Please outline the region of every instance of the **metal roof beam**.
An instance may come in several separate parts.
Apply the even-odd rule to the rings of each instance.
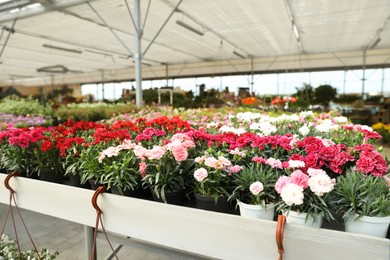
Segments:
[[[155,41],[156,39],[159,35],[168,22],[172,16],[176,11],[182,2],[184,0],[180,0],[177,4],[173,9],[158,31],[154,37],[150,42],[149,44],[142,54],[142,56],[146,56],[145,55],[151,46]],[[142,37],[142,30],[141,32],[140,31]]]
[[[21,9],[17,12],[9,12],[6,14],[2,14],[0,18],[0,23],[5,23],[11,21],[15,19],[21,19],[38,15],[48,11],[57,11],[78,5],[87,3],[94,0],[62,0],[58,2],[57,1],[54,5],[51,1],[35,1],[31,2],[31,4],[36,3],[42,4],[41,5],[34,8],[31,8]],[[17,7],[13,8],[14,9]]]
[[[113,29],[104,19],[97,11],[88,1],[87,4],[90,8],[98,17],[103,23],[110,31],[114,36],[126,50],[127,51],[129,56],[132,57],[133,55],[133,53],[128,47],[122,40],[115,32]]]

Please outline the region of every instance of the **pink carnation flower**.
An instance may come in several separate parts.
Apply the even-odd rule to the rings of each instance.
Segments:
[[[267,160],[265,158],[261,157],[253,157],[252,160],[254,162],[265,164],[267,163]]]
[[[146,159],[145,158],[145,154],[148,150],[145,148],[139,145],[136,145],[134,148],[134,152],[136,156],[142,160]]]
[[[219,160],[215,159],[217,158],[211,157],[207,157],[204,162],[206,166],[208,166],[212,168],[214,168],[218,170],[223,169],[224,167],[223,163]]]
[[[281,176],[277,181],[275,185],[275,190],[280,194],[282,190],[286,184],[291,183],[290,177],[285,176]]]
[[[139,171],[143,179],[146,175],[146,172],[147,164],[144,162],[140,162],[139,165]]]
[[[279,159],[269,158],[267,160],[267,164],[268,164],[273,168],[283,169],[283,167],[282,163]]]
[[[196,157],[194,160],[195,162],[200,164],[204,162],[205,160],[205,156],[200,156],[202,157]]]
[[[309,176],[301,171],[302,170],[295,170],[290,176],[290,182],[295,184],[305,189],[309,186],[308,185]]]
[[[218,159],[224,166],[231,166],[231,164],[230,160],[229,160],[226,158],[222,156],[219,156]]]
[[[237,173],[242,170],[242,166],[236,165],[232,166],[231,165],[228,169],[229,172],[232,173]]]
[[[110,147],[106,149],[101,152],[98,159],[99,163],[103,163],[101,162],[103,161],[105,157],[109,157],[116,156],[119,154],[120,149],[117,149],[117,147]]]
[[[246,156],[245,152],[238,151],[240,150],[237,148],[233,149],[235,150],[230,150],[229,153],[233,155],[237,155],[243,157],[245,157]]]
[[[182,161],[186,160],[188,156],[188,152],[187,152],[186,148],[180,145],[181,146],[176,146],[172,149],[172,153],[176,161]]]
[[[159,146],[152,146],[154,147],[150,150],[147,150],[145,153],[145,155],[148,159],[153,160],[153,159],[158,160],[164,155],[166,151],[163,147]]]
[[[206,177],[207,179],[208,174],[207,170],[204,168],[201,168],[197,169],[194,173],[194,177],[198,182],[202,182]]]
[[[264,186],[263,185],[260,181],[255,181],[257,182],[252,183],[249,188],[250,192],[254,195],[256,196],[257,195],[264,190]]]

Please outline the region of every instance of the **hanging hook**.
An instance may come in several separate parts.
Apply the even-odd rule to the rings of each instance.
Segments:
[[[97,203],[97,199],[100,194],[105,192],[106,190],[107,189],[103,186],[99,186],[93,195],[92,200],[92,204],[93,206],[97,212],[98,213],[102,213],[102,211],[98,205]]]
[[[8,174],[4,181],[4,184],[7,189],[12,193],[15,193],[15,190],[10,186],[9,181],[12,177],[16,176],[20,176],[20,174],[16,172],[12,172]]]

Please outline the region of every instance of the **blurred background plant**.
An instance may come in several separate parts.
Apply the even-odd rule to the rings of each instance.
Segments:
[[[382,142],[385,143],[390,143],[390,124],[384,124],[380,122],[378,122],[372,126],[372,129],[377,132],[382,136]]]
[[[10,96],[5,98],[0,101],[0,113],[10,114],[17,115],[25,115],[23,116],[30,115],[42,115],[47,116],[51,115],[52,111],[50,107],[41,105],[38,100],[35,100],[31,98],[19,98]]]
[[[138,111],[135,105],[130,103],[110,104],[102,103],[98,103],[88,104],[83,103],[79,104],[70,104],[65,106],[61,106],[55,110],[55,115],[58,119],[59,122],[63,122],[69,119],[76,121],[90,121],[94,122],[105,119],[108,119],[120,114],[131,113]]]

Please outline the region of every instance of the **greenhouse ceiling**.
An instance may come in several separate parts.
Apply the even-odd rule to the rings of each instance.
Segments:
[[[142,32],[141,45],[142,53],[142,78],[147,79],[255,73],[261,73],[378,67],[390,67],[390,0],[329,0],[325,1],[301,0],[157,0],[140,0]],[[135,31],[134,23],[137,19],[134,0],[0,0],[0,86],[19,85],[32,86],[109,81],[135,80]]]

